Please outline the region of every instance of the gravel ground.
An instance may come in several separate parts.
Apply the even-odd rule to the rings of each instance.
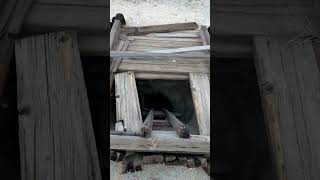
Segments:
[[[210,0],[110,0],[110,17],[112,18],[117,13],[122,13],[125,17],[128,26],[140,26],[162,24],[174,23],[189,22],[196,22],[201,25],[210,26]]]
[[[148,165],[144,165],[143,170],[144,171],[139,171],[132,173],[128,173],[121,175],[120,172],[121,166],[120,162],[118,162],[110,161],[110,179],[113,180],[207,180],[211,179],[209,177],[202,168],[188,168],[184,166],[168,166],[161,164]]]

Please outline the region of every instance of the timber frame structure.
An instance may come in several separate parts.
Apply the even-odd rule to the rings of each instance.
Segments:
[[[110,67],[110,87],[115,84],[116,114],[115,132],[111,132],[110,139],[110,149],[114,151],[123,151],[180,154],[195,154],[208,156],[210,152],[210,52],[210,36],[206,26],[199,26],[195,23],[183,23],[136,27],[129,27],[122,25],[120,20],[114,20],[110,35],[111,58]],[[179,119],[172,113],[163,108],[163,115],[167,116],[166,121],[155,120],[157,115],[162,112],[151,110],[143,123],[136,84],[136,79],[143,80],[164,80],[168,81],[177,80],[189,80],[195,110],[200,134],[198,135],[190,135],[187,129]],[[173,126],[173,131],[154,130],[159,123],[168,123]]]

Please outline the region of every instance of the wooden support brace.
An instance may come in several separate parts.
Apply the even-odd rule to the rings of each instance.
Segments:
[[[168,111],[169,110],[164,109],[163,110],[165,113],[172,126],[175,130],[177,134],[180,138],[189,138],[190,136],[189,130],[186,127],[182,122],[175,117],[175,115]]]
[[[155,110],[151,109],[143,124],[143,126],[141,128],[141,135],[144,137],[150,137],[153,126],[154,115],[154,111]]]

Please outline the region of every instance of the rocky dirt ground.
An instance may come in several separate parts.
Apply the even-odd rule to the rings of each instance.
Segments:
[[[202,168],[188,168],[184,166],[170,166],[162,164],[144,165],[143,170],[144,171],[139,171],[132,173],[130,172],[125,174],[121,174],[121,163],[119,162],[110,161],[110,176],[111,180],[209,180],[210,178]]]
[[[110,0],[110,16],[111,18],[117,14],[115,13],[120,13],[124,14],[128,26],[137,26],[150,25],[161,24],[174,23],[189,22],[193,21],[203,25],[210,26],[210,0]]]

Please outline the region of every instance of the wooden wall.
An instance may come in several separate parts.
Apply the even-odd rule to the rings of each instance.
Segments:
[[[286,38],[256,37],[254,42],[255,46],[256,62],[257,71],[258,75],[265,120],[269,135],[275,168],[276,168],[279,180],[316,180],[320,179],[319,166],[320,168],[320,145],[319,143],[320,135],[319,131],[320,123],[319,119],[320,115],[320,75],[314,51],[311,42],[293,42]]]

